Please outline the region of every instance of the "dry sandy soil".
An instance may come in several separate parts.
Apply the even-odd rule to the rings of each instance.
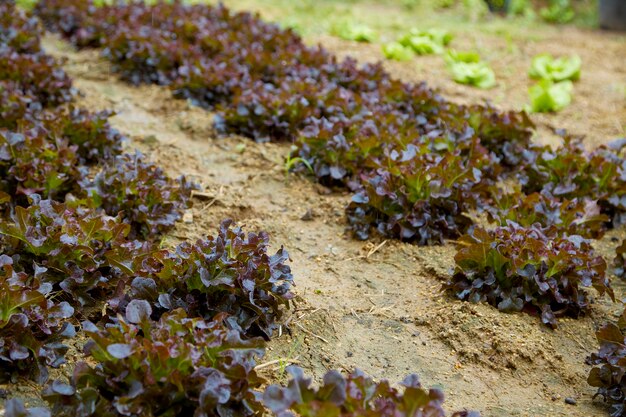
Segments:
[[[195,199],[193,208],[166,241],[168,245],[214,233],[220,221],[230,216],[249,230],[267,230],[275,246],[284,245],[291,255],[298,299],[279,337],[275,337],[263,362],[282,358],[296,362],[318,378],[328,369],[361,369],[378,378],[400,381],[407,373],[418,373],[426,386],[439,386],[445,390],[447,410],[467,408],[479,410],[485,416],[600,416],[608,414],[600,400],[592,401],[594,390],[586,384],[585,357],[596,348],[594,332],[598,325],[614,318],[620,308],[606,299],[597,299],[590,316],[577,320],[563,319],[555,332],[541,325],[537,318],[522,314],[502,314],[490,306],[466,304],[441,294],[440,287],[453,266],[454,246],[419,247],[394,241],[358,242],[345,233],[344,209],[350,195],[318,186],[313,180],[284,172],[284,159],[289,150],[289,144],[258,144],[241,137],[218,138],[212,128],[212,114],[172,98],[168,89],[155,86],[131,87],[110,74],[109,66],[95,51],[77,52],[59,39],[49,36],[44,43],[48,53],[67,58],[66,69],[82,94],[78,104],[92,110],[111,109],[117,113],[111,123],[131,138],[128,149],[139,148],[175,176],[183,174],[202,185],[209,198]],[[585,63],[586,74],[576,87],[576,103],[559,115],[535,117],[542,133],[551,125],[568,128],[577,133],[588,133],[590,147],[622,134],[626,116],[626,98],[612,93],[608,86],[626,81],[626,68],[617,60],[602,59],[607,55],[626,55],[623,39],[567,28],[565,44],[553,48],[580,53]],[[454,84],[442,76],[443,64],[427,57],[417,65],[388,64],[390,71],[406,80],[426,80],[452,99],[466,102],[492,98],[504,107],[515,107],[525,99],[525,89],[505,81],[493,92],[480,92]],[[378,49],[325,37],[318,39],[340,55],[349,53],[364,61],[379,59]],[[611,259],[620,231],[614,231],[596,245],[600,253]],[[12,395],[26,395],[35,403],[38,387],[26,384],[7,387]],[[267,366],[262,372],[275,382],[286,378],[281,366]],[[615,279],[613,284],[620,299],[626,294],[626,285]],[[531,44],[526,52],[528,56],[548,48]],[[564,398],[573,398],[577,405],[566,405]],[[501,62],[494,65],[512,66],[516,63]],[[81,356],[75,351],[70,356],[70,361]],[[68,366],[60,374],[71,372]]]

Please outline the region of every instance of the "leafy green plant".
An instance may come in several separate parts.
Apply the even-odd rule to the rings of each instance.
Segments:
[[[50,137],[47,131],[38,126],[22,134],[6,131],[0,132],[0,171],[2,178],[0,182],[0,190],[15,196],[22,195],[40,194],[49,198],[64,199],[67,193],[76,189],[77,183],[81,175],[78,165],[77,147],[71,145],[64,139]]]
[[[138,278],[134,279],[126,293],[108,303],[120,311],[132,300],[141,299],[149,301],[155,316],[176,308],[184,308],[190,317],[203,317],[208,320],[220,312],[230,314],[229,323],[247,335],[260,335],[269,339],[282,314],[282,307],[289,307],[293,294],[290,290],[293,279],[290,268],[286,263],[290,257],[282,247],[273,255],[268,255],[269,237],[265,232],[245,234],[240,227],[231,227],[233,221],[223,221],[216,237],[209,237],[194,244],[184,243],[178,246],[175,251],[162,250],[154,253],[146,260],[142,260],[134,269]]]
[[[184,177],[174,180],[169,178],[160,167],[146,160],[141,153],[119,155],[114,161],[108,164],[91,180],[83,181],[82,186],[94,206],[102,209],[111,216],[122,212],[122,217],[131,227],[131,237],[140,236],[144,238],[154,238],[172,228],[182,216],[184,210],[190,206],[190,198],[191,192],[196,186],[187,182]]]
[[[431,155],[427,146],[417,147],[411,144],[403,153],[396,153],[396,159],[392,161],[394,165],[388,170],[380,169],[370,174],[361,174],[361,189],[355,194],[346,210],[349,222],[356,236],[365,240],[373,229],[382,235],[415,242],[421,245],[443,243],[444,238],[456,238],[466,231],[472,222],[465,213],[478,205],[476,190],[480,188],[481,170],[465,162],[459,154],[451,153],[440,156]]]
[[[580,138],[565,136],[563,146],[553,149],[547,146],[533,145],[526,156],[518,177],[525,193],[539,192],[559,198],[574,199],[591,199],[597,201],[602,213],[609,217],[611,227],[626,223],[626,161],[620,155],[625,145],[626,141],[620,140],[599,147],[590,152],[586,150]]]
[[[541,54],[534,57],[533,59],[531,68],[529,72],[530,77],[536,79],[544,79],[559,82],[567,80],[575,81],[580,78],[581,66],[582,61],[578,55],[574,55],[567,57],[554,58],[549,54]]]
[[[490,221],[504,227],[510,220],[523,227],[528,227],[537,224],[558,234],[580,235],[586,238],[598,239],[602,237],[611,219],[605,214],[601,214],[601,208],[595,201],[587,199],[560,199],[553,196],[537,192],[527,195],[516,189],[511,192],[503,192],[499,189],[491,193],[494,201],[486,209]]]
[[[0,45],[21,54],[30,54],[37,53],[41,51],[40,39],[42,35],[42,28],[37,19],[29,15],[15,6],[11,1],[5,1],[0,6]]]
[[[60,343],[63,338],[73,336],[75,328],[65,320],[74,315],[74,310],[66,301],[54,302],[53,286],[41,280],[41,270],[30,276],[24,272],[16,272],[13,259],[3,253],[0,257],[0,370],[0,379],[9,380],[15,377],[14,373],[29,375],[43,384],[48,378],[47,366],[57,367],[64,363],[64,354],[68,348]]]
[[[50,107],[70,102],[73,97],[74,90],[70,79],[62,69],[60,63],[52,57],[41,52],[34,54],[21,54],[9,49],[0,49],[0,81],[12,81],[19,84],[24,93],[33,96],[41,106]]]
[[[4,253],[13,256],[19,255],[17,263],[14,267],[37,276],[42,282],[52,286],[55,291],[61,290],[67,293],[76,304],[83,305],[93,303],[93,294],[109,294],[124,277],[133,273],[130,266],[134,262],[139,262],[149,251],[149,245],[126,240],[130,227],[115,218],[80,207],[73,209],[63,204],[48,200],[42,200],[36,195],[31,195],[31,205],[26,208],[18,206],[14,210],[11,221],[0,222],[0,237]]]
[[[496,79],[495,74],[491,68],[485,63],[480,61],[480,57],[477,53],[471,52],[460,52],[453,50],[449,50],[446,54],[445,59],[449,70],[453,76],[453,78],[457,83],[470,85],[485,89],[492,88],[496,83]]]
[[[494,87],[496,83],[496,79],[495,74],[488,64],[483,62],[473,63],[456,62],[456,63],[450,65],[449,69],[452,74],[454,81],[458,83],[470,85],[483,89],[488,89]]]
[[[333,24],[331,31],[332,34],[346,40],[349,40],[359,42],[367,42],[367,43],[375,41],[377,37],[375,31],[368,26],[362,23],[357,23],[350,19],[343,19]]]
[[[287,368],[292,378],[286,388],[275,385],[267,387],[262,399],[265,404],[277,417],[292,416],[294,412],[301,416],[343,416],[347,417],[368,416],[394,416],[401,417],[420,416],[445,417],[446,413],[443,408],[443,393],[437,389],[426,390],[421,385],[417,375],[408,375],[401,384],[404,390],[393,389],[388,381],[375,382],[362,372],[358,370],[345,377],[336,371],[330,371],[324,376],[322,385],[318,388],[312,387],[312,380],[306,377],[300,368],[291,366]],[[479,417],[478,413],[465,411],[452,414],[452,417]]]
[[[446,63],[450,65],[456,63],[479,63],[481,60],[479,53],[468,51],[458,51],[453,49],[449,49],[446,53],[444,58]]]
[[[624,332],[626,325],[626,310],[620,317],[617,323],[608,323],[599,328],[595,334],[600,347],[598,351],[587,358],[587,364],[594,366],[589,373],[587,381],[592,386],[599,389],[594,397],[602,396],[605,402],[610,403],[610,417],[623,417],[626,413],[626,336]]]
[[[99,365],[95,366],[82,362],[77,364],[68,384],[57,379],[45,389],[43,395],[55,416],[93,416],[106,417],[136,415],[152,416],[161,415],[223,415],[227,413],[242,416],[260,415],[262,406],[255,391],[265,382],[254,372],[255,358],[263,355],[263,342],[259,339],[242,340],[236,330],[229,330],[219,321],[210,322],[188,318],[181,309],[164,315],[158,322],[151,322],[149,304],[134,300],[128,307],[124,318],[119,318],[117,325],[101,330],[89,323],[83,323],[84,332],[92,339],[85,347],[87,354]]]
[[[392,43],[387,43],[382,46],[382,50],[384,55],[387,59],[399,61],[407,61],[412,59],[415,55],[412,48],[405,46],[398,42],[390,42]]]
[[[561,110],[568,106],[572,100],[572,94],[573,86],[572,82],[568,80],[556,83],[548,79],[543,79],[529,88],[530,106],[530,111],[535,112],[556,112]]]
[[[444,52],[444,47],[450,43],[452,39],[452,35],[448,32],[443,30],[437,29],[424,30],[412,29],[409,33],[399,38],[398,43],[405,47],[410,48],[417,54],[421,55],[432,54],[440,54]]]
[[[459,240],[461,246],[455,257],[456,269],[452,278],[444,287],[461,299],[473,302],[485,301],[503,311],[524,311],[540,314],[542,322],[553,327],[557,327],[557,317],[565,315],[577,317],[589,310],[589,298],[580,288],[592,286],[600,295],[607,294],[614,300],[613,292],[605,273],[607,265],[603,258],[595,254],[589,241],[577,235],[561,235],[536,225],[523,227],[509,221],[507,225],[489,231],[476,227]]]
[[[541,9],[540,12],[541,17],[546,21],[552,23],[557,23],[562,24],[571,22],[575,16],[575,12],[571,5],[570,0],[550,0],[549,6]]]

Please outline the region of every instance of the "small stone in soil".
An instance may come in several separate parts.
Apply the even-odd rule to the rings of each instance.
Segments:
[[[315,214],[312,209],[308,208],[306,212],[300,219],[300,220],[305,221],[310,221],[314,219]]]
[[[564,401],[565,401],[566,404],[572,405],[576,405],[577,403],[577,402],[574,398],[570,397],[566,397]]]
[[[349,351],[346,353],[347,357],[351,357],[353,356],[353,352]]]

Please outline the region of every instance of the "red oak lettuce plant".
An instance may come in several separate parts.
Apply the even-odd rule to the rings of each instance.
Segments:
[[[83,181],[82,186],[95,206],[101,208],[110,215],[116,215],[121,212],[123,218],[131,227],[131,236],[138,236],[144,238],[153,238],[167,231],[173,227],[176,221],[180,219],[185,209],[190,207],[190,194],[195,185],[188,183],[183,176],[176,180],[170,179],[160,167],[148,161],[139,152],[133,155],[125,154],[117,157],[113,162],[109,163],[97,174],[93,180]]]
[[[41,280],[42,269],[36,270],[34,276],[15,271],[13,259],[6,255],[0,255],[0,360],[0,380],[13,379],[14,373],[29,374],[41,383],[46,382],[48,375],[47,366],[59,367],[64,361],[64,354],[67,348],[59,342],[65,337],[73,336],[75,328],[65,320],[73,316],[74,310],[66,301],[54,301],[53,286]]]
[[[617,141],[608,145],[600,147],[591,152],[587,151],[579,139],[565,136],[563,147],[553,150],[548,147],[536,147],[528,154],[519,178],[525,192],[529,193],[538,191],[560,198],[572,199],[576,198],[581,199],[588,198],[597,201],[603,213],[610,217],[613,226],[617,226],[626,222],[626,160],[619,155],[626,141]]]
[[[207,416],[227,415],[250,416],[261,414],[262,405],[256,390],[265,382],[254,372],[255,358],[263,355],[262,339],[241,340],[239,332],[225,328],[219,321],[210,322],[188,318],[181,309],[164,314],[158,322],[149,320],[150,308],[146,301],[133,301],[128,305],[125,319],[120,318],[117,325],[101,330],[87,322],[82,326],[91,340],[86,346],[86,352],[97,365],[91,365],[84,362],[77,364],[69,385],[57,380],[47,387],[42,396],[50,403],[53,415],[61,417],[88,416],[108,417],[133,415],[150,416],[180,415]]]
[[[610,405],[610,417],[622,417],[626,415],[626,335],[623,331],[626,327],[626,310],[622,314],[617,324],[607,323],[595,333],[600,346],[598,352],[590,355],[587,359],[587,364],[595,366],[588,376],[588,382],[591,386],[599,388],[595,396],[602,396]]]
[[[578,235],[562,236],[538,226],[523,227],[510,221],[506,225],[489,231],[476,227],[459,240],[460,248],[455,257],[456,269],[452,278],[444,287],[461,299],[476,302],[485,301],[503,311],[525,311],[541,314],[542,322],[553,327],[557,326],[557,317],[567,315],[576,317],[588,311],[589,301],[587,294],[580,288],[592,286],[601,295],[606,294],[615,299],[606,274],[606,263],[602,257],[595,254],[589,242]]]
[[[588,238],[598,239],[602,237],[610,220],[608,216],[601,213],[601,209],[596,202],[585,198],[571,200],[558,198],[542,193],[534,193],[526,195],[518,190],[509,193],[498,190],[491,190],[492,203],[486,209],[489,221],[505,227],[508,221],[512,221],[524,227],[529,227],[535,224],[560,234],[578,235]]]
[[[155,318],[166,311],[182,307],[190,317],[203,317],[208,320],[219,313],[226,313],[230,316],[228,320],[232,328],[239,328],[244,335],[261,335],[268,339],[282,315],[281,307],[288,307],[293,295],[290,290],[293,279],[290,268],[286,263],[289,259],[287,252],[282,247],[273,255],[268,255],[269,237],[265,232],[245,234],[240,227],[231,227],[232,221],[225,221],[221,225],[217,236],[211,236],[194,244],[183,243],[174,251],[159,251],[134,268],[140,276],[133,281],[127,294],[109,303],[121,310],[130,300],[141,299],[150,301]]]
[[[97,293],[99,298],[112,292],[119,280],[133,274],[131,267],[134,262],[138,262],[150,252],[150,246],[146,243],[128,241],[126,237],[129,231],[129,226],[118,219],[80,207],[75,209],[69,208],[64,204],[48,200],[40,200],[37,195],[33,195],[31,205],[27,208],[16,206],[11,221],[0,223],[0,243],[5,253],[16,258],[15,268],[37,275],[42,282],[54,286],[54,290],[64,290],[77,304],[84,305],[93,302],[93,298]]]
[[[312,380],[304,375],[300,368],[291,366],[287,368],[292,378],[286,387],[275,385],[269,386],[262,397],[265,404],[277,417],[292,417],[296,415],[306,417],[340,416],[345,417],[369,416],[392,417],[416,417],[421,416],[446,417],[443,407],[443,393],[437,389],[424,390],[415,374],[405,378],[401,385],[405,388],[401,391],[393,387],[385,380],[377,383],[359,370],[345,377],[336,371],[328,372],[324,377],[322,385],[318,388],[312,387]],[[452,417],[479,417],[478,413],[465,411],[452,414]]]

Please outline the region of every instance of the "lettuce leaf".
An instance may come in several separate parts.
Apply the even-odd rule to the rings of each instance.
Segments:
[[[409,33],[401,37],[398,41],[403,46],[412,48],[416,53],[421,55],[432,54],[442,54],[445,46],[449,44],[452,39],[452,35],[448,32],[438,29],[422,30],[412,29]]]
[[[580,78],[581,66],[581,58],[577,55],[573,55],[566,57],[555,58],[549,54],[541,54],[534,57],[533,59],[531,68],[529,72],[530,77],[534,79],[546,79],[558,82],[568,80],[576,81]]]
[[[354,22],[350,20],[342,20],[333,25],[331,32],[334,35],[346,40],[369,43],[375,41],[377,37],[373,29],[364,24]]]
[[[496,79],[495,74],[488,64],[483,62],[454,62],[449,65],[450,72],[452,73],[454,81],[458,83],[470,85],[483,89],[489,89],[496,85]]]
[[[412,48],[404,46],[398,42],[390,42],[382,46],[382,50],[384,55],[388,59],[399,61],[408,61],[414,57],[414,53]]]
[[[568,106],[572,100],[573,83],[569,80],[555,83],[550,80],[545,79],[540,81],[535,85],[529,88],[529,94],[531,103],[530,110],[533,112],[557,112]]]

